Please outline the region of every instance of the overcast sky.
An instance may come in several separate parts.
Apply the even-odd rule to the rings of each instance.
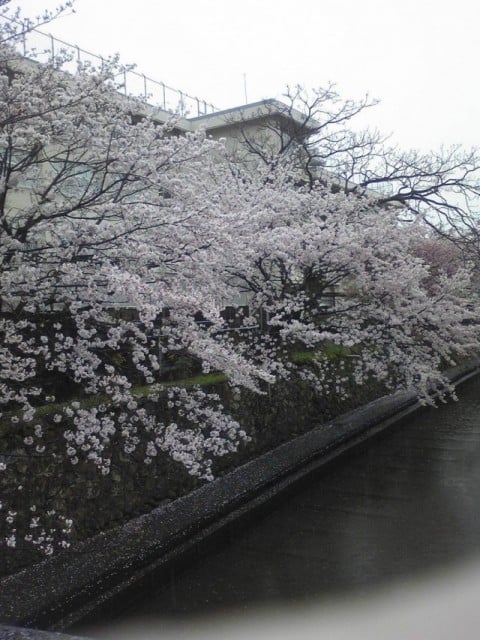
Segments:
[[[244,103],[244,73],[246,77],[248,102],[280,96],[286,85],[301,84],[308,88],[323,86],[330,81],[336,82],[343,97],[361,97],[366,93],[381,100],[381,104],[367,114],[368,123],[394,135],[392,139],[405,147],[435,148],[442,144],[480,145],[480,130],[478,65],[480,60],[479,10],[475,0],[306,0],[295,4],[285,0],[182,0],[177,2],[162,0],[75,0],[75,14],[66,15],[44,28],[56,36],[99,54],[120,53],[122,62],[133,63],[145,74],[225,108]],[[58,0],[17,0],[26,16],[57,5]]]

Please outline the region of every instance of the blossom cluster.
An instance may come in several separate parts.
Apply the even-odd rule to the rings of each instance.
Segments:
[[[7,548],[15,549],[22,545],[31,545],[46,556],[52,555],[57,548],[66,549],[70,546],[69,538],[73,527],[73,520],[52,509],[40,514],[35,504],[30,505],[28,512],[23,513],[7,508],[0,502],[0,518],[2,522],[2,542]]]

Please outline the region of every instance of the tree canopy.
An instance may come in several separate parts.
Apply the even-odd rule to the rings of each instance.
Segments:
[[[35,456],[52,454],[37,416],[43,407],[54,406],[53,420],[63,441],[62,455],[73,465],[86,460],[108,475],[114,450],[142,456],[147,464],[162,450],[198,477],[212,479],[213,461],[249,439],[242,426],[224,410],[216,396],[200,389],[165,385],[163,362],[170,354],[187,354],[203,372],[222,372],[239,395],[244,388],[262,394],[277,380],[298,375],[309,382],[314,394],[336,393],[340,399],[347,395],[346,376],[352,376],[358,386],[377,379],[388,389],[413,388],[425,402],[451,389],[441,371],[478,347],[476,308],[467,261],[459,261],[454,269],[443,269],[419,248],[428,236],[423,217],[410,224],[401,219],[404,209],[420,214],[426,204],[449,221],[460,212],[456,203],[445,205],[444,189],[458,190],[477,171],[477,152],[461,156],[458,150],[432,157],[376,151],[380,140],[348,131],[351,118],[368,104],[339,103],[331,88],[319,93],[307,114],[320,122],[313,139],[296,135],[295,154],[283,156],[289,145],[279,148],[279,162],[266,162],[260,149],[254,171],[233,161],[224,145],[201,134],[174,135],[175,118],[161,126],[136,99],[118,94],[116,60],[111,60],[100,69],[80,65],[75,76],[62,71],[58,55],[53,65],[22,58],[15,46],[22,33],[10,25],[0,27],[0,407],[3,433],[12,433],[20,423],[29,431],[23,442]],[[248,313],[233,328],[224,315],[225,306],[235,306],[240,294],[248,299]],[[333,344],[345,353],[345,379],[338,375],[324,346]],[[154,399],[168,393],[169,415],[157,415]],[[296,350],[309,350],[308,367],[289,357]],[[6,449],[0,463],[1,475],[8,476],[11,459]],[[9,530],[2,542],[14,548],[19,532]],[[302,149],[306,181],[299,180],[298,147]],[[389,197],[373,189],[385,182],[395,189]],[[139,402],[137,387],[147,388],[151,403]],[[4,505],[3,514],[15,513],[11,495]],[[476,186],[467,185],[461,195],[477,195]],[[311,170],[315,157],[322,172],[314,175]],[[50,553],[52,544],[41,542]]]

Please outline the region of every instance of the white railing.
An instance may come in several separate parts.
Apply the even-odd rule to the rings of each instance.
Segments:
[[[213,104],[169,86],[162,82],[151,78],[127,66],[123,66],[115,79],[122,93],[142,99],[146,103],[172,113],[178,114],[183,117],[195,117],[219,111]],[[96,68],[102,68],[106,63],[108,59],[71,44],[35,28],[26,30],[20,37],[19,49],[22,56],[55,65],[57,60],[64,59],[67,53],[68,61],[61,67],[72,73],[76,73],[79,64],[90,64]],[[1,15],[0,18],[16,22]],[[16,23],[20,28],[21,34],[21,23]]]

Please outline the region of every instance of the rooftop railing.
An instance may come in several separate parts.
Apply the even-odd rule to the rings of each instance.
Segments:
[[[184,117],[196,117],[219,111],[214,105],[204,100],[186,93],[145,75],[130,66],[122,66],[119,74],[114,77],[121,92],[126,95],[138,97],[147,104]],[[102,69],[107,63],[107,58],[84,49],[55,37],[36,28],[24,30],[20,37],[19,48],[21,54],[25,57],[55,65],[67,55],[68,59],[61,67],[72,74],[77,72],[79,65],[89,64],[96,68]],[[0,19],[6,19],[16,23],[21,28],[21,23],[1,15]]]

